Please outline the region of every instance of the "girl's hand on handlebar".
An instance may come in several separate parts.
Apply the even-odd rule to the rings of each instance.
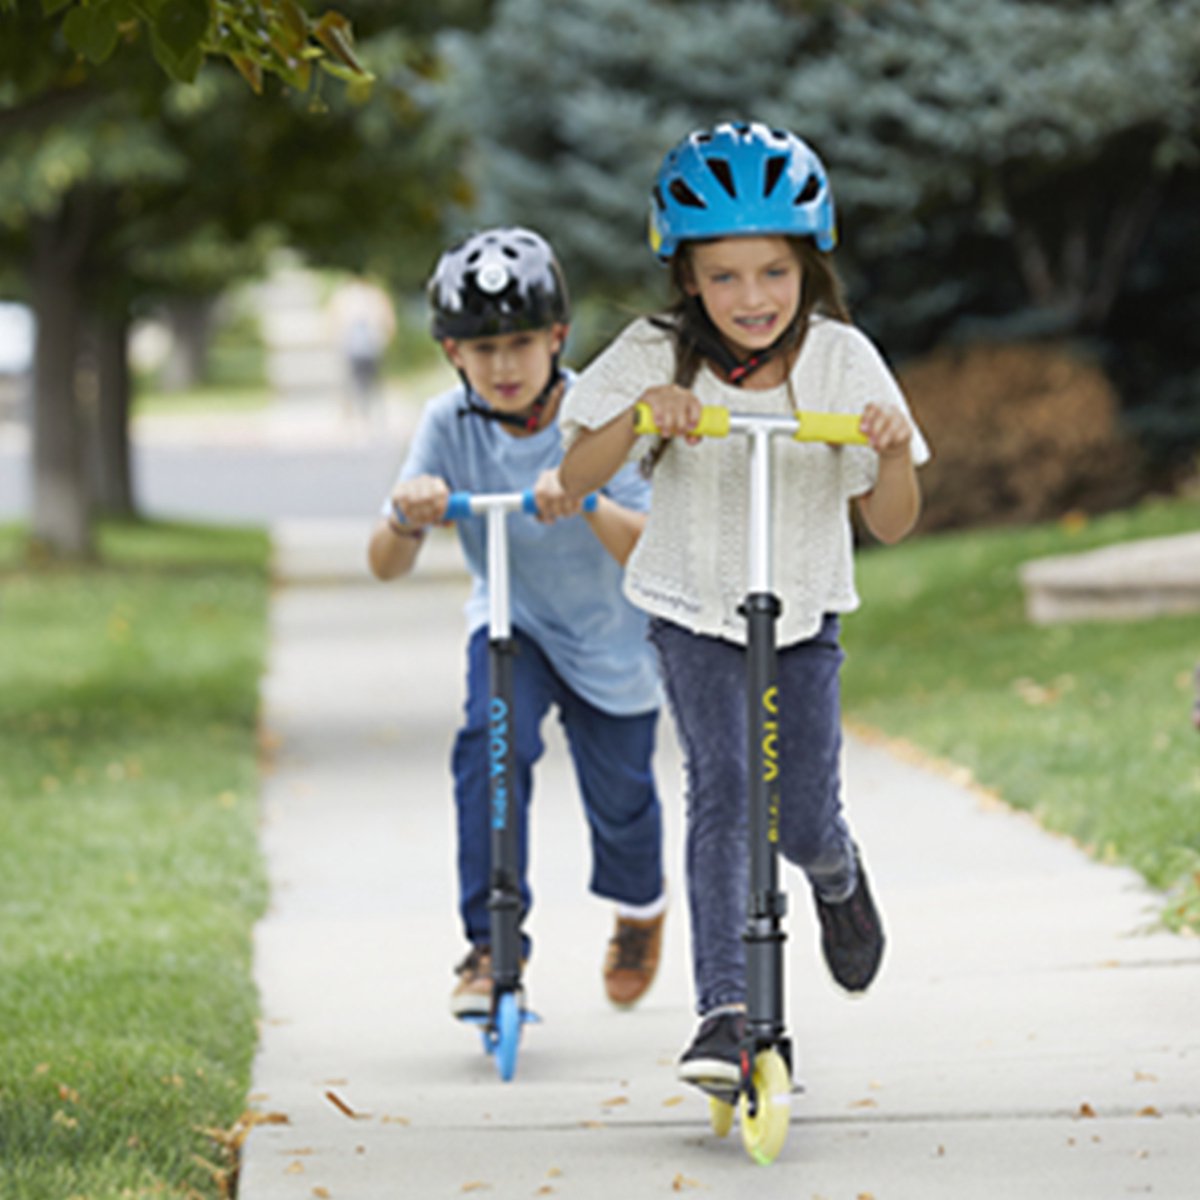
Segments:
[[[861,421],[862,432],[868,437],[871,446],[881,458],[893,458],[909,454],[912,437],[912,427],[903,413],[893,406],[870,402],[865,406]]]
[[[392,494],[393,505],[403,513],[407,522],[415,528],[441,523],[445,516],[450,490],[445,481],[439,477],[424,475],[407,480],[397,485]]]
[[[569,495],[562,487],[558,469],[545,470],[539,477],[533,488],[534,497],[538,510],[538,519],[544,523],[550,523],[557,520],[577,515],[581,509],[582,498]]]
[[[691,391],[676,384],[652,387],[641,396],[641,401],[651,408],[654,424],[662,437],[683,436],[688,444],[693,445],[702,440],[690,432],[700,423],[702,408],[701,402]]]

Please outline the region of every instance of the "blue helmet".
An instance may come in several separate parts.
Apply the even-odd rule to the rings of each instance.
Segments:
[[[820,250],[829,252],[836,243],[835,212],[828,178],[822,162],[808,144],[794,134],[755,122],[737,122],[691,133],[667,153],[660,168],[652,194],[649,239],[656,256],[668,262],[682,241],[744,235],[811,236]]]

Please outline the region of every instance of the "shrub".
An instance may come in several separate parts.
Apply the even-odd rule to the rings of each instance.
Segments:
[[[1139,456],[1119,425],[1119,401],[1105,374],[1068,347],[1041,344],[977,344],[939,351],[910,363],[898,373],[917,420],[933,448],[934,458],[921,473],[924,503],[920,529],[925,531],[985,524],[1014,524],[1050,519],[1073,510],[1092,513],[1123,506],[1136,497],[1143,487]]]

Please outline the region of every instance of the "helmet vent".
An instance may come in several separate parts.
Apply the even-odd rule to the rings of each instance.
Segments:
[[[794,200],[794,205],[806,204],[814,200],[820,192],[820,182],[815,173],[810,173],[803,187]]]
[[[720,158],[706,158],[706,164],[716,179],[731,198],[738,199],[737,191],[732,172],[727,160]]]
[[[668,189],[673,198],[680,204],[686,207],[703,209],[707,207],[701,198],[681,179],[673,179],[670,184]]]
[[[788,158],[779,155],[768,158],[765,164],[764,185],[763,193],[764,197],[769,197],[774,190],[780,178],[788,165]]]

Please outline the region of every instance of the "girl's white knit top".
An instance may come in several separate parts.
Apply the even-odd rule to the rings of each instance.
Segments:
[[[654,470],[652,499],[647,526],[629,562],[624,585],[628,599],[643,609],[699,633],[745,644],[745,620],[737,611],[747,589],[749,450],[745,436],[688,443],[674,438]],[[773,587],[784,605],[777,629],[777,644],[786,647],[816,634],[824,614],[853,611],[860,604],[854,582],[849,500],[874,488],[878,466],[877,454],[864,445],[837,447],[772,438]],[[764,390],[730,386],[702,365],[691,386],[702,404],[722,406],[734,412],[788,414],[794,409],[860,414],[869,401],[898,407],[912,418],[902,392],[874,344],[856,327],[830,319],[814,318],[787,384]],[[648,388],[674,381],[674,350],[671,335],[644,317],[632,323],[584,371],[567,396],[560,423],[568,447],[581,429],[598,429],[636,403]],[[912,455],[917,466],[929,459],[929,449],[913,421]],[[630,458],[641,458],[656,442],[646,435],[635,442]]]

